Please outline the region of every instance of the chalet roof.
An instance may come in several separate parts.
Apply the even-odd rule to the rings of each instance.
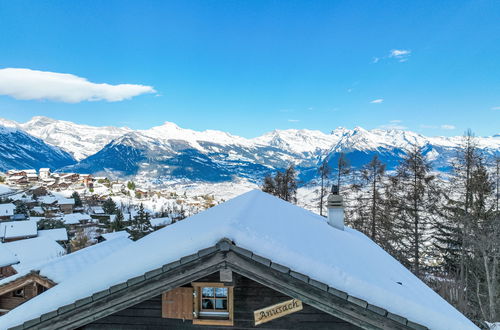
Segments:
[[[8,203],[4,204],[0,204],[0,216],[12,216],[16,207],[13,203]]]
[[[2,267],[14,264],[20,261],[18,259],[15,255],[15,254],[6,247],[5,248],[5,244],[1,243],[0,244],[0,267]]]
[[[124,229],[123,231],[119,231],[108,233],[99,235],[107,241],[110,241],[116,239],[127,238],[131,235],[126,231]]]
[[[4,222],[0,223],[0,238],[7,239],[17,238],[22,237],[33,237],[37,236],[37,222],[29,220],[24,220],[20,221],[16,221]]]
[[[103,242],[77,251],[60,257],[55,259],[47,260],[32,265],[29,269],[25,269],[16,274],[0,280],[0,288],[9,283],[34,272],[50,280],[55,283],[59,283],[79,272],[83,269],[101,260],[110,254],[123,248],[132,242],[131,240],[124,238],[120,238],[109,242]]]
[[[75,202],[74,198],[59,198],[57,201],[59,205],[74,205],[75,203]]]
[[[27,302],[0,319],[8,326],[14,326],[58,309],[63,306],[88,297],[95,293],[117,287],[133,278],[142,277],[147,272],[164,269],[164,265],[185,260],[192,260],[198,256],[197,252],[213,246],[223,238],[227,238],[240,249],[252,251],[248,254],[272,268],[276,268],[306,279],[311,288],[320,288],[328,292],[344,292],[345,299],[368,308],[374,305],[388,317],[399,318],[406,324],[420,324],[431,329],[478,329],[472,323],[372,241],[358,231],[348,228],[342,231],[329,226],[324,218],[301,208],[259,191],[252,191],[153,233],[102,260],[39,296]]]
[[[37,234],[38,234],[38,237],[45,237],[51,239],[55,241],[68,241],[68,237],[66,228],[57,228],[55,229],[39,230]]]
[[[82,213],[72,213],[70,214],[66,214],[63,216],[63,220],[65,224],[77,224],[81,221],[84,220],[91,221],[92,219],[90,216],[90,215]]]
[[[164,218],[156,218],[150,219],[150,222],[153,227],[161,226],[165,226],[166,225],[171,224],[172,220],[171,219],[167,217],[162,217]]]
[[[37,237],[35,238],[25,239],[7,243],[3,243],[3,246],[9,249],[16,257],[20,262],[13,267],[19,272],[29,267],[33,264],[59,257],[66,253],[64,249],[57,243],[53,240],[43,237]]]

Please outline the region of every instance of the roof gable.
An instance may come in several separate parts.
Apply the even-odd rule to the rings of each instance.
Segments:
[[[296,273],[285,267],[260,256],[255,255],[250,251],[239,248],[232,244],[227,240],[223,240],[215,246],[201,250],[196,253],[143,274],[63,306],[20,325],[18,329],[78,327],[126,308],[164,292],[216,272],[222,269],[229,269],[285,294],[292,296],[322,311],[364,328],[377,329],[417,329],[421,330],[426,328],[410,321],[405,318],[388,312],[376,306],[370,305],[359,299],[349,296],[345,293],[331,288],[324,284],[313,280],[302,274]],[[64,292],[62,284],[43,295],[47,296],[57,296]],[[30,302],[26,302],[29,308]]]
[[[276,263],[332,288],[389,311],[393,315],[403,315],[414,322],[436,329],[463,328],[477,329],[473,324],[369,239],[357,231],[347,228],[344,232],[330,227],[324,218],[274,197],[259,191],[253,191],[236,198],[151,234],[76,275],[72,280],[58,285],[58,289],[65,288],[66,295],[62,304],[69,303],[128,280],[213,245],[225,236],[240,247],[252,251],[256,255],[272,260]],[[18,315],[20,321],[35,315],[33,311],[43,313],[60,306],[48,304],[36,297],[29,305],[20,307],[19,314],[10,313],[9,318]],[[96,273],[100,274],[98,279],[94,278]]]

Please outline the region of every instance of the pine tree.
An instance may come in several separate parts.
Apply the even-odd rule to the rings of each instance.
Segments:
[[[116,204],[113,200],[112,198],[108,198],[104,203],[103,205],[103,209],[106,214],[111,215],[116,213],[117,212],[117,208]]]
[[[128,189],[131,190],[135,190],[136,186],[134,182],[132,181],[128,181],[127,186]]]
[[[341,152],[338,159],[337,164],[336,172],[337,182],[337,186],[339,187],[339,191],[340,191],[343,178],[351,172],[351,169],[349,161],[343,152]]]
[[[109,229],[111,232],[124,230],[126,226],[123,213],[119,208],[116,213],[114,221],[111,221],[109,227]]]
[[[82,201],[80,195],[79,196],[78,192],[74,191],[71,196],[71,198],[73,198],[75,202],[74,206],[77,207],[81,207],[82,205]]]
[[[16,205],[14,213],[17,214],[22,214],[26,216],[30,215],[29,214],[29,211],[28,207],[26,203],[22,201],[16,201],[15,204]]]
[[[150,221],[150,217],[149,213],[145,211],[143,204],[141,202],[137,215],[133,217],[133,219],[131,222],[130,231],[129,229],[130,236],[133,240],[137,240],[147,235],[153,231]]]
[[[266,176],[263,183],[262,190],[266,192],[276,196],[286,201],[296,202],[296,196],[298,183],[297,183],[295,167],[291,165],[284,171],[277,171],[274,177],[270,176]]]
[[[402,236],[406,239],[402,244],[402,253],[410,265],[412,270],[417,276],[421,275],[422,261],[424,256],[425,248],[424,242],[427,238],[427,228],[432,221],[435,213],[434,208],[438,199],[437,189],[434,184],[435,177],[430,174],[431,166],[423,154],[421,149],[414,145],[403,158],[397,169],[397,173],[394,182],[394,188],[396,192],[395,201],[398,211],[397,226]]]
[[[380,191],[380,189],[383,183],[382,180],[385,173],[385,165],[379,160],[378,155],[374,155],[374,156],[370,162],[364,166],[361,172],[364,180],[368,185],[370,197],[370,223],[371,223],[369,235],[373,240],[377,241],[376,234],[377,236],[377,224],[379,216],[379,212],[378,211],[381,206],[382,202],[382,197]]]

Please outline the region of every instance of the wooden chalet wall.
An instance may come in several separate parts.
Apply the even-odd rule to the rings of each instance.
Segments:
[[[80,328],[84,330],[108,329],[194,329],[308,329],[354,330],[359,328],[342,320],[304,304],[304,310],[283,317],[258,326],[254,326],[253,311],[268,306],[291,299],[287,296],[240,275],[233,273],[234,289],[234,326],[193,325],[191,321],[184,321],[176,319],[165,319],[161,317],[161,292],[155,298],[144,301],[134,306],[118,312]],[[198,280],[196,282],[219,282],[219,272]]]
[[[6,293],[0,296],[0,310],[11,310],[23,303],[29,300],[37,295],[38,290],[37,283],[30,283],[24,287],[24,297],[14,297],[12,291]]]

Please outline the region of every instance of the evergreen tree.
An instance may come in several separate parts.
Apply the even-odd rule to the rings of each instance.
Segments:
[[[127,186],[128,189],[131,190],[135,190],[136,186],[134,182],[132,181],[128,181]]]
[[[150,221],[150,217],[149,213],[145,211],[142,203],[141,202],[137,215],[133,217],[131,224],[130,231],[129,229],[130,236],[133,240],[137,240],[147,235],[153,231]]]
[[[369,191],[369,206],[370,228],[369,235],[374,241],[378,242],[377,231],[377,227],[381,214],[380,210],[383,204],[383,198],[380,190],[383,184],[383,179],[385,172],[385,165],[379,160],[378,155],[375,155],[370,162],[364,166],[361,172],[364,180],[367,184]]]
[[[113,200],[112,198],[108,198],[104,203],[103,205],[103,209],[106,214],[111,215],[116,213],[117,212],[117,208],[116,204]]]
[[[54,229],[61,228],[65,228],[65,225],[63,221],[62,220],[52,219],[43,219],[37,222],[37,229],[39,230]]]
[[[125,224],[123,212],[119,209],[118,209],[116,213],[114,221],[111,221],[109,227],[109,229],[111,232],[124,230],[126,228],[126,224]]]
[[[318,169],[318,172],[320,176],[319,205],[320,215],[323,216],[323,211],[325,203],[325,199],[328,193],[328,179],[331,172],[331,169],[327,162],[326,157],[322,162]]]
[[[76,191],[72,193],[71,198],[73,198],[75,202],[74,206],[77,207],[81,207],[83,205],[82,202],[81,198],[78,192],[76,192]]]
[[[435,177],[430,174],[431,168],[430,164],[426,159],[421,150],[417,146],[413,146],[406,154],[397,168],[397,173],[394,181],[395,197],[395,204],[397,207],[397,227],[405,240],[401,242],[401,252],[405,257],[404,262],[409,264],[412,270],[417,276],[421,276],[421,270],[422,259],[426,251],[424,243],[427,238],[427,229],[434,217],[435,213],[435,208],[438,198],[437,189],[434,184]]]
[[[28,207],[26,203],[22,201],[16,201],[15,203],[16,207],[14,213],[17,214],[22,214],[26,216],[27,216],[29,215],[29,211]]]
[[[342,182],[342,179],[351,172],[351,169],[349,161],[343,152],[342,151],[339,155],[338,162],[337,160],[336,176],[337,186],[339,187],[339,191],[340,191]]]
[[[277,171],[274,177],[268,176],[264,177],[264,182],[262,188],[263,191],[274,195],[286,201],[296,202],[297,183],[295,167],[291,165],[284,171]]]

